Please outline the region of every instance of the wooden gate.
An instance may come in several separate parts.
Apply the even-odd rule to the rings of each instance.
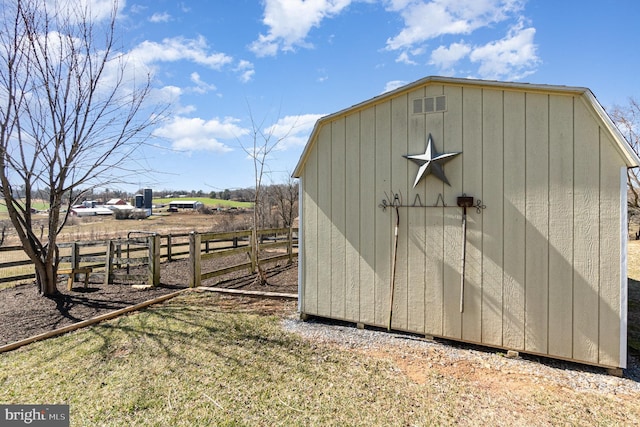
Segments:
[[[150,287],[157,286],[160,282],[160,234],[134,231],[129,233],[127,239],[110,240],[107,244],[107,253],[105,269],[105,284],[117,282],[131,282]]]

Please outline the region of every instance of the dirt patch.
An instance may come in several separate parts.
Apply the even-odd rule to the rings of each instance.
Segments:
[[[0,346],[27,338],[142,302],[189,287],[189,267],[188,260],[181,260],[162,265],[160,286],[148,289],[136,289],[129,283],[102,284],[99,275],[92,275],[88,288],[84,289],[82,283],[75,283],[72,291],[66,290],[66,280],[58,283],[59,296],[51,297],[43,297],[38,294],[35,284],[25,284],[0,290]],[[281,263],[267,267],[268,286],[255,284],[255,275],[242,271],[206,281],[202,285],[231,288],[275,292],[297,293],[297,261],[292,264]],[[235,304],[251,306],[253,310],[269,314],[283,307],[281,303],[269,300],[261,302],[249,299],[236,298]],[[216,265],[204,263],[203,269],[214,269]]]

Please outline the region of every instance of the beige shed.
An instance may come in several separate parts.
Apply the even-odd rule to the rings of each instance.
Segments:
[[[322,118],[317,122],[294,173],[301,185],[300,314],[341,320],[438,337],[612,368],[627,367],[626,169],[639,166],[640,160],[588,88],[428,77]]]

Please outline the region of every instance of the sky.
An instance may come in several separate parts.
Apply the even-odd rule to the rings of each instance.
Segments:
[[[144,159],[156,173],[144,172],[128,189],[220,191],[254,186],[254,164],[243,148],[252,148],[254,128],[270,134],[277,143],[267,158],[263,184],[285,182],[293,171],[317,119],[430,75],[588,87],[606,109],[627,104],[630,97],[640,98],[639,68],[640,2],[636,0],[553,0],[225,0],[191,1],[161,0],[146,1],[120,0],[117,27],[122,52],[134,63],[153,74],[153,88],[170,100],[170,114],[153,132],[144,151]],[[88,0],[96,14],[110,0]]]

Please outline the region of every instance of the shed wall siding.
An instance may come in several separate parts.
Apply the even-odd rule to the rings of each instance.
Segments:
[[[620,169],[625,164],[607,131],[580,96],[434,84],[430,84],[362,110],[340,116],[322,125],[303,169],[303,222],[304,256],[301,267],[303,282],[301,309],[304,313],[386,327],[393,308],[392,328],[610,366],[620,366],[621,284],[621,212]],[[428,175],[413,189],[417,165],[401,156],[424,152],[429,133],[439,152],[463,152],[444,166],[451,187]],[[452,208],[462,193],[478,198],[487,209],[468,209],[466,266],[464,288],[464,311],[460,313],[462,230],[460,208]],[[392,202],[394,193],[400,195],[402,204],[430,207],[400,207],[398,242],[392,307],[390,295],[396,209],[379,207],[383,199]],[[412,114],[413,99],[445,94],[448,108],[442,113]]]

